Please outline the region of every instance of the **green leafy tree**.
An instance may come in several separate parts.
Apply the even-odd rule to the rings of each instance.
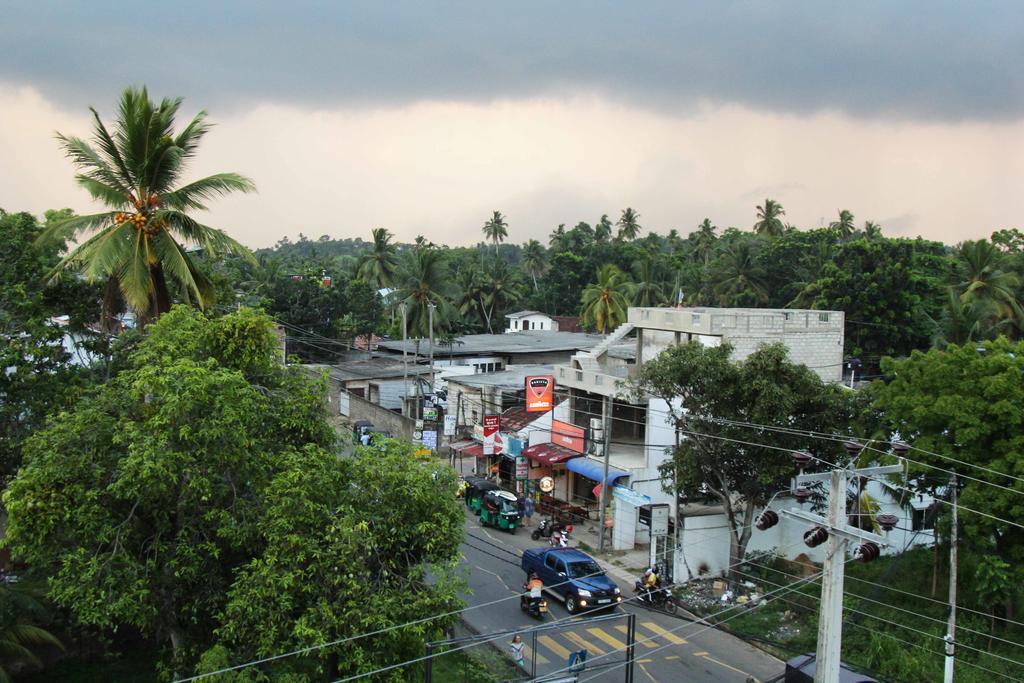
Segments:
[[[941,276],[946,263],[940,246],[918,240],[887,240],[869,241],[861,239],[844,243],[824,266],[817,284],[818,292],[813,308],[844,311],[846,322],[846,352],[876,367],[877,358],[886,355],[905,355],[914,349],[927,347],[935,331],[934,321],[940,316],[944,295]]]
[[[537,278],[544,275],[547,270],[547,264],[544,251],[544,247],[536,240],[531,240],[524,246],[522,257],[522,269],[533,279],[534,291],[538,291],[538,285]]]
[[[212,320],[186,307],[176,307],[151,326],[145,338],[129,353],[122,372],[52,420],[26,443],[24,465],[3,495],[8,516],[5,544],[36,573],[46,575],[50,599],[70,612],[82,623],[103,627],[134,626],[171,649],[174,671],[183,672],[209,642],[239,568],[266,547],[258,526],[265,517],[263,492],[295,450],[332,446],[335,436],[324,415],[323,385],[311,382],[301,371],[281,367],[271,319],[247,309]]]
[[[55,225],[45,236],[70,239],[88,231],[96,233],[77,246],[57,266],[57,271],[65,269],[81,270],[90,281],[117,280],[124,299],[140,321],[154,319],[170,309],[169,279],[191,294],[192,300],[201,306],[212,304],[213,284],[197,267],[183,244],[194,244],[212,255],[230,253],[252,258],[247,249],[220,230],[203,225],[190,216],[189,212],[206,209],[207,200],[234,192],[254,192],[254,182],[236,173],[219,173],[181,185],[187,163],[197,154],[199,145],[211,127],[202,111],[179,131],[175,132],[175,119],[183,99],[163,99],[158,105],[151,100],[146,90],[129,87],[121,95],[117,120],[112,134],[93,108],[94,132],[92,143],[73,136],[57,135],[65,152],[79,170],[75,180],[95,199],[109,207],[108,212],[72,217]]]
[[[594,228],[594,239],[598,242],[606,242],[611,241],[614,229],[614,225],[610,220],[607,214],[602,214],[602,215],[598,222]]]
[[[848,420],[851,412],[840,389],[823,382],[811,369],[790,362],[783,344],[765,345],[740,362],[731,359],[733,349],[728,342],[714,348],[693,342],[673,346],[643,366],[634,386],[637,391],[663,399],[669,406],[670,419],[687,437],[678,439],[661,471],[666,492],[677,494],[685,501],[712,501],[723,506],[730,530],[730,562],[733,580],[738,580],[737,568],[745,557],[755,513],[777,491],[787,485],[794,472],[788,450],[804,449],[808,444],[798,431],[831,431]],[[773,435],[771,447],[752,445],[764,442],[763,433],[754,428],[739,427],[722,421],[783,427],[787,430]],[[828,452],[819,457],[832,458]]]
[[[600,334],[605,334],[616,328],[626,320],[631,284],[625,274],[614,265],[608,263],[597,271],[597,281],[583,290],[581,316],[584,322],[594,326]]]
[[[882,368],[889,381],[872,386],[876,408],[886,421],[886,427],[916,447],[911,457],[923,465],[912,465],[912,472],[929,476],[935,485],[945,485],[948,477],[930,468],[955,469],[972,478],[963,481],[958,501],[964,510],[974,510],[984,514],[960,514],[966,556],[990,554],[1017,568],[1024,564],[1024,530],[1002,523],[998,519],[1019,520],[1024,483],[1005,475],[1019,475],[1024,464],[1024,398],[1024,344],[1001,339],[982,342],[980,351],[977,344],[951,345],[944,350],[915,351],[906,360],[883,360]]]
[[[840,210],[838,220],[830,223],[829,227],[837,232],[842,240],[847,240],[854,236],[856,229],[854,221],[854,215],[847,210]]]
[[[555,230],[549,235],[549,249],[554,253],[565,251],[565,245],[564,241],[566,232],[564,224],[559,224]]]
[[[521,300],[522,296],[522,288],[516,280],[514,271],[510,268],[506,262],[499,260],[484,277],[483,284],[483,301],[487,328],[489,333],[494,334],[494,323],[501,320],[509,307]]]
[[[499,245],[508,235],[508,225],[504,217],[500,211],[495,210],[491,218],[484,224],[482,229],[486,239],[490,240],[494,244],[495,250],[495,255],[497,258]]]
[[[372,230],[373,242],[371,249],[360,258],[355,275],[369,284],[379,289],[394,286],[398,266],[397,249],[395,245],[391,243],[392,234],[384,227]]]
[[[876,240],[882,238],[883,236],[882,226],[872,221],[866,221],[864,225],[864,238],[870,241]]]
[[[456,569],[465,519],[455,496],[455,478],[450,469],[414,459],[411,444],[388,440],[382,449],[357,452],[356,457],[341,459],[321,450],[289,454],[291,461],[268,486],[266,508],[257,525],[267,547],[241,568],[231,589],[218,635],[237,661],[247,661],[371,632],[394,625],[420,621],[458,608]],[[312,656],[327,680],[335,680],[422,656],[424,640],[441,638],[453,618],[435,619],[314,651]],[[373,680],[409,681],[409,669],[398,669]]]
[[[0,584],[0,655],[7,664],[31,664],[41,668],[42,664],[34,650],[41,648],[64,650],[63,645],[59,639],[37,623],[46,617],[41,605],[28,593],[16,586]],[[0,668],[0,683],[10,683],[11,677],[2,665]]]
[[[771,199],[766,199],[764,204],[756,207],[757,213],[757,221],[752,228],[756,234],[771,238],[779,237],[786,231],[786,227],[780,217],[785,215],[785,211],[779,203]]]
[[[553,315],[579,315],[582,292],[588,281],[586,273],[587,261],[579,255],[564,251],[555,253],[550,258],[550,265],[548,273],[541,283],[540,289],[531,306],[542,310]]]
[[[625,208],[616,224],[619,228],[617,238],[620,241],[633,241],[638,235],[642,228],[638,223],[639,214],[631,208]]]

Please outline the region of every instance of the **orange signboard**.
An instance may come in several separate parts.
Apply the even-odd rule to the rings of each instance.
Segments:
[[[558,445],[578,453],[586,453],[586,432],[583,428],[567,423],[556,420],[552,420],[551,437],[551,443]]]
[[[555,381],[553,376],[527,376],[525,380],[526,408],[526,412],[545,412],[552,409],[553,405],[553,396]]]

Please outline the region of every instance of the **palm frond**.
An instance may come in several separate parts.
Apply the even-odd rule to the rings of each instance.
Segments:
[[[46,227],[36,240],[36,244],[45,244],[56,240],[65,241],[73,239],[78,233],[113,224],[114,220],[114,211],[82,216],[73,216],[55,223]]]
[[[131,184],[131,175],[118,148],[116,143],[107,130],[95,108],[89,107],[94,119],[94,134],[96,139],[99,144],[100,149],[107,158],[108,163],[113,165],[119,173],[122,180],[122,186]]]
[[[204,201],[236,192],[248,193],[257,191],[255,185],[251,179],[235,173],[218,173],[193,182],[181,187],[174,191],[163,194],[161,198],[165,206],[171,209],[182,210],[188,209],[207,210]]]
[[[187,159],[193,157],[202,139],[212,126],[206,120],[207,115],[205,110],[199,112],[179,134],[174,141],[175,145],[183,150],[183,159]]]
[[[84,188],[93,198],[98,200],[111,207],[122,207],[131,206],[128,196],[120,188],[112,186],[104,181],[94,178],[85,174],[78,174],[75,178],[78,185]]]
[[[151,241],[151,247],[164,269],[166,275],[183,285],[196,299],[202,309],[212,303],[214,295],[214,287],[207,277],[199,272],[190,258],[168,233],[160,232]]]
[[[184,241],[191,242],[203,249],[210,255],[216,256],[230,254],[243,258],[247,262],[253,265],[257,265],[256,258],[249,249],[229,236],[221,230],[204,225],[179,211],[173,210],[157,211],[156,218],[163,218]]]
[[[123,262],[119,278],[121,291],[126,303],[137,313],[145,312],[149,309],[151,296],[154,290],[150,266],[150,251],[148,241],[143,232],[137,230],[132,238],[130,254]]]
[[[57,132],[56,136],[64,150],[65,155],[69,157],[74,165],[83,170],[83,174],[105,183],[120,190],[127,196],[132,191],[119,176],[90,144],[79,138],[72,136],[66,136]]]

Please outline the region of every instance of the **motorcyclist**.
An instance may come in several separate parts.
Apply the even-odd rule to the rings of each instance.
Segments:
[[[646,569],[641,579],[641,584],[645,591],[643,599],[652,605],[654,602],[654,594],[660,584],[660,579],[657,574],[657,568],[652,566]]]
[[[523,587],[528,593],[528,599],[531,610],[539,610],[540,605],[542,598],[543,584],[536,572],[530,572],[527,583]]]

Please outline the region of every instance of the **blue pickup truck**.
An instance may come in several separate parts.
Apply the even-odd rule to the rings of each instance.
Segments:
[[[544,585],[546,591],[565,603],[567,611],[572,615],[583,609],[613,607],[622,601],[620,590],[593,558],[578,549],[570,548],[533,548],[524,551],[521,562],[522,569],[527,573],[536,572]]]

